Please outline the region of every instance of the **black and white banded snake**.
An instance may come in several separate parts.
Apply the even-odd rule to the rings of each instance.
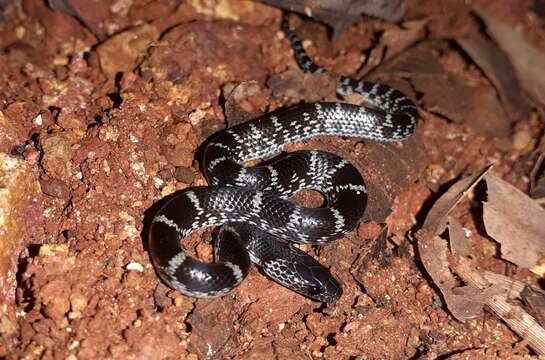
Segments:
[[[342,295],[342,288],[330,272],[312,257],[281,239],[297,243],[324,244],[341,237],[356,227],[365,209],[367,196],[365,184],[359,172],[350,163],[334,154],[320,151],[296,151],[268,164],[250,168],[242,167],[246,161],[266,158],[281,152],[285,145],[318,136],[338,136],[385,141],[403,140],[414,132],[418,115],[416,105],[401,92],[385,85],[353,80],[347,77],[340,77],[336,93],[343,98],[354,93],[361,95],[373,108],[363,107],[345,103],[318,102],[300,104],[225,130],[216,135],[205,148],[202,166],[210,186],[187,190],[175,196],[157,212],[150,227],[149,248],[152,260],[159,275],[168,285],[188,296],[206,298],[223,296],[239,285],[248,273],[252,262],[260,266],[264,273],[282,285],[312,299],[325,302],[334,302]],[[180,241],[196,230],[213,226],[222,226],[214,243],[215,263],[205,263],[194,258],[181,248]],[[301,42],[289,25],[288,16],[284,15],[282,29],[290,40],[297,62],[304,72],[319,73],[325,70],[313,63],[304,50]],[[328,204],[324,207],[308,208],[297,206],[286,199],[304,189],[312,189],[321,192]]]

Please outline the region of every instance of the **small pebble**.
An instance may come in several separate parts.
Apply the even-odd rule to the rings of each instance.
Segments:
[[[513,138],[513,148],[517,151],[521,152],[523,154],[527,154],[532,151],[535,145],[535,140],[529,132],[525,130],[521,130],[514,133]]]
[[[176,167],[176,168],[174,172],[174,176],[177,181],[182,182],[188,184],[190,184],[195,180],[196,176],[194,172],[191,168],[187,167],[180,167]]]
[[[143,266],[139,263],[135,262],[130,262],[132,263],[127,264],[126,269],[128,270],[132,270],[140,272],[143,272],[144,270]]]
[[[71,307],[72,312],[80,313],[82,311],[86,308],[88,304],[88,300],[85,296],[80,293],[75,293],[71,294],[69,299]]]

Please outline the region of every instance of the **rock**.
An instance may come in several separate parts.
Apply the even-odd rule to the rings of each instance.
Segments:
[[[21,127],[17,122],[10,119],[0,110],[0,151],[4,152],[8,152],[15,146],[24,142],[24,131]]]
[[[22,249],[36,237],[36,228],[41,222],[41,210],[40,187],[34,173],[24,160],[5,154],[0,152],[0,299],[13,300],[16,281],[15,277],[17,269],[17,258]]]
[[[113,81],[117,73],[132,71],[139,61],[145,55],[150,44],[159,38],[160,34],[158,29],[150,25],[143,25],[125,31],[110,38],[99,46],[97,50],[102,70],[109,79]]]
[[[191,184],[196,178],[196,176],[194,172],[191,168],[187,167],[177,167],[174,172],[174,176],[176,180],[187,184]]]
[[[41,164],[47,174],[51,177],[68,182],[72,176],[71,163],[72,152],[71,147],[71,142],[61,135],[54,135],[41,140],[43,155],[41,160]]]
[[[62,199],[68,196],[70,190],[68,185],[64,182],[54,178],[49,178],[47,179],[41,179],[40,183],[43,193],[47,195]]]

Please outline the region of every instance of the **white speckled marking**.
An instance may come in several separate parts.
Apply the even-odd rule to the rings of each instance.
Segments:
[[[251,171],[241,166],[247,161],[267,158],[277,154],[288,144],[304,141],[316,136],[340,136],[383,141],[395,141],[407,138],[414,130],[418,114],[416,106],[402,93],[384,85],[353,80],[347,77],[341,77],[337,89],[339,95],[346,96],[356,93],[382,112],[344,103],[327,103],[301,104],[280,113],[265,116],[253,122],[227,130],[207,146],[221,149],[208,152],[207,164],[203,164],[209,183],[218,186],[212,191],[189,190],[180,198],[185,201],[167,203],[164,213],[159,212],[153,222],[165,224],[183,238],[195,229],[235,222],[255,226],[267,234],[253,239],[258,244],[249,250],[251,260],[261,265],[267,274],[283,285],[308,296],[313,292],[319,301],[334,301],[340,294],[340,287],[333,277],[309,280],[318,264],[301,251],[289,250],[275,250],[274,242],[260,248],[266,236],[277,236],[301,243],[325,243],[346,233],[357,221],[356,215],[340,213],[345,206],[336,207],[336,200],[352,197],[354,206],[363,209],[366,197],[365,183],[354,175],[357,171],[347,161],[315,151],[293,158],[301,168],[291,171],[287,162],[282,165],[268,165]],[[167,259],[160,259],[165,254],[152,254],[152,260],[169,266],[158,268],[158,272],[167,283],[184,294],[197,297],[216,297],[226,295],[233,287],[223,287],[208,291],[200,291],[217,279],[230,274],[216,274],[207,267],[183,268],[189,256],[181,250]],[[313,62],[304,50],[301,42],[284,17],[281,25],[292,45],[297,62],[305,72],[318,73],[326,71]],[[320,191],[327,198],[327,207],[308,210],[283,201],[298,191],[308,188]],[[246,270],[231,262],[224,262],[225,266],[231,269],[234,285],[240,283]],[[241,167],[232,174],[222,174],[220,165],[223,161],[232,161]],[[185,219],[182,226],[165,216],[177,212],[195,215],[193,219]],[[182,281],[184,276],[207,286],[190,289]],[[152,233],[149,241],[178,241],[179,235],[156,240]],[[325,293],[325,285],[333,284],[334,293]],[[169,248],[176,248],[179,244],[168,243]],[[316,289],[323,289],[324,293],[316,295]],[[275,199],[269,192],[277,194]],[[306,273],[298,273],[303,268]]]

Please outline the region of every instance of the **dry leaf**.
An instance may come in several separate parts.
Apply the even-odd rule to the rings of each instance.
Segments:
[[[519,297],[523,287],[521,283],[509,279],[498,274],[487,272],[481,273],[473,269],[470,262],[466,257],[453,255],[448,252],[446,242],[439,236],[449,223],[451,247],[460,253],[465,253],[467,244],[460,243],[462,230],[456,220],[449,219],[448,214],[471,189],[484,177],[489,185],[489,204],[492,195],[493,203],[499,202],[512,208],[522,199],[526,202],[526,195],[520,194],[513,195],[514,191],[509,187],[502,185],[500,180],[486,174],[490,166],[479,174],[467,177],[454,184],[434,205],[427,216],[422,229],[417,234],[419,254],[425,268],[444,296],[448,309],[458,320],[463,321],[474,317],[485,304],[496,314],[509,325],[512,330],[521,336],[536,353],[541,356],[545,355],[545,331],[534,318],[517,305],[512,304],[508,301],[515,297]],[[519,221],[517,214],[511,214],[512,218],[505,218],[501,220],[504,224]],[[459,278],[464,282],[467,286],[456,287]],[[499,197],[505,193],[509,194],[511,198]],[[501,209],[508,214],[507,206]],[[542,214],[541,219],[545,219]]]
[[[534,288],[530,286],[525,286],[520,295],[521,298],[529,310],[530,314],[539,322],[541,326],[545,326],[545,293]]]
[[[488,188],[488,200],[484,203],[483,212],[483,217],[486,230],[491,237],[501,244],[501,257],[521,267],[530,268],[538,264],[541,258],[545,256],[545,210],[532,199],[508,183],[488,174],[485,178]]]
[[[435,234],[439,234],[446,228],[448,219],[447,216],[449,213],[461,200],[484,176],[490,170],[491,166],[489,166],[479,173],[468,176],[460,180],[450,187],[448,191],[438,199],[428,214],[424,223],[423,228],[424,229]]]
[[[490,168],[489,166],[481,173],[464,178],[456,183],[440,198],[436,202],[427,216],[422,229],[417,234],[419,255],[426,270],[442,293],[449,310],[458,320],[464,321],[475,317],[481,309],[487,295],[480,291],[466,287],[459,287],[457,279],[451,271],[447,242],[439,236],[445,229],[447,225],[449,212],[482,178]]]
[[[532,46],[525,38],[523,34],[512,26],[502,22],[492,16],[482,9],[476,8],[476,12],[484,21],[490,34],[499,45],[506,53],[514,67],[518,78],[522,87],[528,92],[531,97],[542,104],[545,104],[545,77],[543,77],[543,70],[545,67],[545,53]]]
[[[529,194],[533,199],[545,198],[545,136],[542,136],[539,144],[536,150],[535,149],[536,155],[535,153],[536,158],[532,169],[530,173],[530,187]]]
[[[447,71],[439,61],[437,53],[449,52],[446,42],[428,41],[420,44],[402,53],[394,59],[380,66],[378,74],[372,73],[371,81],[384,82],[390,78],[409,78],[413,89],[422,94],[421,103],[426,110],[439,114],[457,123],[461,123],[490,138],[508,136],[511,132],[511,121],[508,117],[497,96],[495,89],[490,86],[479,84],[470,84],[467,79],[456,73]]]
[[[471,239],[467,237],[461,224],[454,218],[449,216],[448,220],[449,238],[450,245],[452,253],[458,256],[465,257],[470,255],[472,246]]]
[[[413,45],[425,38],[426,32],[427,19],[404,22],[401,26],[395,27],[386,27],[382,35],[380,40],[370,52],[365,62],[362,67],[358,72],[356,78],[363,78],[382,64],[391,60]]]
[[[495,274],[488,272],[481,273],[473,269],[470,264],[469,260],[459,257],[456,269],[457,274],[468,284],[475,288],[481,289],[486,295],[485,303],[494,313],[507,323],[510,328],[527,342],[529,346],[541,357],[545,356],[545,330],[536,320],[536,319],[519,306],[511,303],[509,300],[514,295],[520,298],[522,294],[519,289],[523,288],[516,282],[510,282],[509,279],[499,274]],[[517,288],[518,292],[513,290]]]
[[[292,0],[260,0],[263,2],[278,7],[284,8],[291,11],[295,11],[324,22],[332,26],[336,33],[340,32],[344,27],[353,23],[360,21],[362,13],[393,22],[399,21],[405,13],[406,6],[402,0],[314,0],[310,1]]]
[[[527,100],[522,94],[515,72],[511,63],[505,54],[490,41],[477,39],[457,39],[457,41],[481,69],[495,86],[506,111],[513,121],[527,116],[531,110]]]

